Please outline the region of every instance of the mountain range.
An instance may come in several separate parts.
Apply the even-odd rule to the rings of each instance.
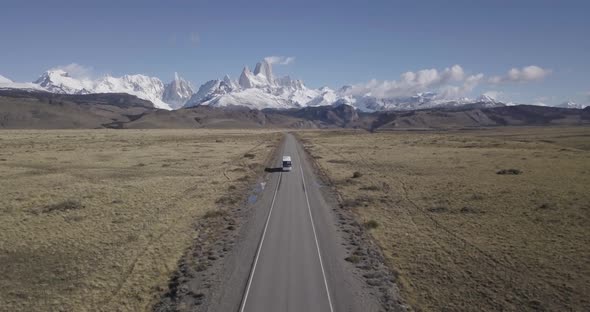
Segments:
[[[336,90],[327,87],[317,88],[308,88],[303,81],[286,76],[282,77],[275,77],[270,60],[265,59],[255,65],[254,72],[245,66],[237,80],[233,80],[227,75],[221,79],[210,80],[201,85],[196,92],[189,82],[182,78],[176,72],[173,80],[167,84],[158,78],[138,74],[115,77],[107,75],[97,79],[74,77],[64,69],[54,69],[44,72],[36,81],[29,83],[16,83],[0,75],[0,89],[28,89],[63,94],[126,93],[151,102],[155,108],[170,110],[200,106],[206,106],[219,108],[236,107],[245,107],[251,109],[295,109],[309,107],[349,105],[363,112],[396,111],[405,111],[444,107],[450,108],[468,105],[476,105],[482,108],[499,107],[507,105],[485,94],[475,98],[458,98],[450,99],[433,92],[421,92],[411,96],[379,97],[375,96],[369,91],[361,93],[349,86],[344,86]],[[560,107],[581,109],[585,107],[569,101],[560,105]]]
[[[0,129],[79,129],[112,128],[116,129],[209,128],[357,128],[372,131],[378,131],[398,129],[469,129],[485,127],[512,126],[550,126],[554,125],[585,126],[590,125],[590,108],[578,109],[525,105],[490,107],[476,103],[452,107],[439,107],[409,111],[395,111],[363,112],[349,105],[328,105],[286,109],[252,109],[243,106],[219,107],[208,105],[201,105],[173,110],[166,110],[155,108],[152,102],[124,93],[63,94],[37,90],[13,89],[0,89]]]
[[[152,102],[154,107],[168,110],[181,108],[193,93],[193,89],[190,83],[175,74],[174,80],[165,85],[160,79],[139,74],[131,75],[125,75],[121,77],[115,77],[108,75],[102,77],[98,79],[80,78],[72,77],[67,71],[60,69],[53,69],[45,72],[35,81],[31,83],[16,83],[4,77],[0,76],[0,88],[7,89],[25,89],[42,91],[46,91],[57,94],[89,94],[112,93],[124,93],[137,96],[138,98]]]

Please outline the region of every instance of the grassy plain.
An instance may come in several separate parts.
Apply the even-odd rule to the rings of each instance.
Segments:
[[[56,130],[28,131],[0,131],[0,311],[137,311],[148,310],[166,286],[171,272],[176,269],[177,262],[197,234],[194,228],[194,221],[221,208],[227,199],[246,192],[253,178],[263,170],[262,164],[282,135],[276,132],[249,130],[137,130]]]
[[[590,304],[590,127],[574,128],[503,128],[473,131],[368,133],[348,131],[313,131],[299,133],[305,145],[340,194],[343,209],[352,209],[381,247],[389,265],[394,271],[404,299],[417,311],[589,311]]]

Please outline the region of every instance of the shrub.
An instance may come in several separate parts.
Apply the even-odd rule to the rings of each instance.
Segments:
[[[210,210],[205,213],[203,217],[204,218],[208,219],[209,218],[214,218],[223,216],[227,214],[227,212],[222,210]]]
[[[518,169],[503,169],[496,172],[496,173],[500,175],[518,175],[522,173],[522,171]]]
[[[80,209],[84,207],[79,201],[75,200],[65,200],[65,201],[55,204],[45,206],[42,210],[42,212],[47,213],[55,211],[65,211],[69,210]]]
[[[479,210],[473,207],[469,206],[463,206],[459,211],[464,214],[475,213],[479,213]]]
[[[252,159],[256,156],[255,155],[250,153],[249,153],[247,153],[242,157]]]
[[[373,220],[368,220],[370,221],[365,222],[365,224],[364,224],[367,229],[374,229],[378,227],[379,225],[377,221]]]
[[[362,259],[358,256],[356,255],[352,255],[350,256],[345,258],[345,261],[350,262],[356,264],[360,262],[361,260]]]
[[[543,210],[549,210],[554,208],[554,205],[548,203],[544,203],[540,205],[539,204],[538,209]]]
[[[380,189],[380,187],[373,185],[369,185],[371,186],[365,186],[360,188],[360,190],[371,191],[379,191]]]
[[[360,178],[362,175],[363,174],[358,171],[354,171],[356,172],[353,172],[352,178]]]
[[[448,208],[444,206],[436,206],[434,207],[433,207],[426,209],[430,212],[436,213],[440,213],[448,211]]]

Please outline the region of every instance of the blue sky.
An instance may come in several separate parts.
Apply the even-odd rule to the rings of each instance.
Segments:
[[[469,76],[484,75],[464,93],[471,97],[491,90],[501,98],[517,102],[554,104],[570,99],[583,103],[590,103],[590,1],[284,1],[97,1],[89,4],[78,1],[22,1],[4,0],[0,12],[0,26],[3,44],[0,49],[0,74],[17,81],[32,81],[49,68],[75,63],[89,69],[93,75],[139,73],[156,76],[165,81],[171,80],[175,71],[196,84],[228,74],[236,79],[245,64],[251,68],[264,57],[273,55],[295,58],[289,65],[275,65],[276,74],[287,74],[303,80],[311,87],[329,86],[335,88],[348,84],[367,86],[372,79],[378,80],[372,84],[386,89],[399,84],[401,74],[410,71],[416,73],[425,69],[437,69],[438,75],[457,63],[464,73],[463,78],[452,82],[454,86],[462,87]],[[437,87],[448,82],[438,79]],[[509,76],[508,71],[513,68],[518,69]]]

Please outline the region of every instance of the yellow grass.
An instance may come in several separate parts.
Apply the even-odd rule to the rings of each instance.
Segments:
[[[260,174],[250,168],[258,168],[279,140],[282,134],[264,131],[152,130],[144,131],[77,130],[73,131],[0,131],[0,311],[134,311],[149,310],[158,294],[165,289],[170,273],[175,269],[178,260],[197,234],[193,223],[207,212],[218,208],[216,201],[230,192],[243,191],[251,177]],[[242,157],[246,153],[254,154],[254,157]]]
[[[335,184],[346,208],[351,208],[363,222],[370,222],[372,235],[380,245],[389,265],[397,274],[403,297],[417,311],[510,311],[537,310],[560,311],[589,311],[590,305],[590,128],[505,128],[494,130],[463,132],[398,132],[373,134],[349,132],[305,132],[300,134],[321,168]],[[520,169],[522,175],[500,175],[496,172],[503,169]],[[352,178],[356,170],[361,177]]]

